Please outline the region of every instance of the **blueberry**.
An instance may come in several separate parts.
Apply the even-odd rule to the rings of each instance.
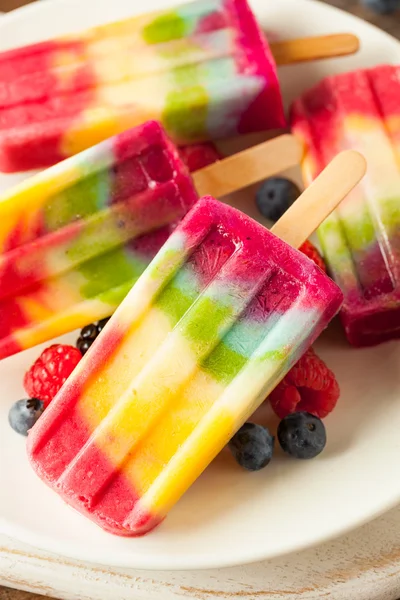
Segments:
[[[361,3],[365,5],[369,9],[376,13],[381,14],[389,14],[394,12],[400,8],[400,0],[361,0]]]
[[[307,412],[296,412],[288,415],[280,422],[277,433],[278,439],[281,446],[284,451],[295,458],[304,459],[310,459],[315,457],[322,452],[326,444],[326,431],[323,422],[317,417]]]
[[[274,437],[270,434],[268,430],[260,425],[251,423],[245,423],[237,433],[233,437],[229,443],[229,448],[237,462],[243,467],[250,471],[257,471],[268,465],[272,458],[274,445]]]
[[[291,181],[285,178],[273,177],[264,181],[256,193],[256,202],[258,209],[263,216],[271,221],[276,222],[296,200],[300,194],[298,187]]]
[[[10,409],[8,418],[10,426],[18,433],[27,437],[29,431],[40,417],[44,410],[44,403],[36,398],[32,398],[30,399],[23,399],[16,402]]]

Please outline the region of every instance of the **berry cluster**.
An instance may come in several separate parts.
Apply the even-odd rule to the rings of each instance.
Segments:
[[[30,430],[71,374],[83,356],[89,349],[109,319],[107,318],[83,328],[77,341],[77,347],[63,344],[54,344],[43,351],[39,357],[24,375],[24,386],[29,398],[17,401],[11,408],[9,414],[9,423],[14,430],[23,435],[27,435]]]
[[[277,432],[277,436],[280,446],[287,454],[300,459],[310,459],[321,453],[326,444],[326,431],[321,419],[325,417],[334,409],[340,394],[339,386],[334,375],[325,364],[315,353],[313,349],[309,349],[271,393],[268,399],[274,411],[281,420]],[[267,466],[271,460],[274,449],[274,438],[267,429],[258,424],[246,423],[236,434],[229,443],[229,448],[239,464],[248,470],[255,471]]]
[[[290,414],[280,421],[277,431],[278,441],[283,451],[294,458],[303,459],[311,459],[319,455],[323,450],[326,444],[326,432],[324,424],[317,416],[304,411]],[[268,429],[258,424],[246,422],[233,437],[229,443],[229,449],[240,466],[250,471],[257,471],[267,466],[273,457],[275,438],[271,434]]]

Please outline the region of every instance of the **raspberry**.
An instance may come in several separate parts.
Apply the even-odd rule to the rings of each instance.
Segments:
[[[221,159],[221,156],[216,147],[213,143],[201,143],[203,144],[198,144],[180,147],[179,152],[183,161],[191,172],[199,170]]]
[[[300,246],[299,250],[305,254],[309,258],[314,262],[315,262],[318,267],[326,273],[327,271],[326,266],[322,257],[318,250],[310,241],[306,241]]]
[[[334,409],[340,394],[340,388],[333,373],[315,353],[312,349],[309,349],[272,392],[269,397],[272,408],[279,417],[283,418],[292,413],[302,411],[310,413],[320,418],[324,418]]]
[[[24,386],[27,393],[31,398],[36,398],[42,401],[46,408],[79,362],[82,356],[78,349],[68,345],[55,344],[44,350],[40,356],[26,373],[24,377]]]

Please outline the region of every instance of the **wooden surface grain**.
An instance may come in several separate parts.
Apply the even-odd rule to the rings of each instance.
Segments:
[[[43,596],[22,591],[14,590],[10,588],[0,587],[0,600],[44,600],[44,596]]]
[[[400,38],[400,13],[388,16],[382,16],[376,15],[362,7],[358,0],[325,0],[327,3],[349,12],[372,23],[388,32],[396,37]],[[4,587],[0,587],[0,600],[43,600],[43,596],[22,591],[18,591]],[[15,9],[30,3],[30,0],[0,0],[0,11],[7,12]]]
[[[0,0],[0,11],[5,12],[7,12],[15,9],[30,3],[32,1],[30,0]]]

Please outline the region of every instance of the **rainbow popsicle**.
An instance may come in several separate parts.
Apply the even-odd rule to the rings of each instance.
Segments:
[[[0,207],[0,359],[111,314],[168,237],[176,224],[197,200],[197,193],[176,149],[156,122],[149,123],[116,136],[22,183],[1,198]]]
[[[143,15],[93,29],[78,35],[61,38],[6,52],[0,55],[0,169],[4,171],[21,171],[48,166],[85,149],[113,135],[151,119],[159,120],[176,143],[183,144],[284,126],[285,122],[275,64],[267,43],[246,0],[198,0],[192,3],[161,12]]]
[[[160,523],[170,509],[324,328],[340,307],[342,296],[338,287],[310,260],[239,211],[207,197],[199,201],[176,229],[126,298],[29,436],[29,457],[38,475],[68,502],[108,531],[127,536],[144,534]]]
[[[357,71],[328,78],[293,103],[291,118],[293,131],[304,141],[305,153],[302,167],[305,183],[310,183],[338,151],[351,147],[360,151],[366,157],[368,165],[367,176],[348,196],[339,207],[320,227],[318,232],[325,257],[334,278],[344,293],[345,300],[341,316],[348,339],[355,346],[371,345],[400,336],[400,67],[381,66],[373,69]]]

